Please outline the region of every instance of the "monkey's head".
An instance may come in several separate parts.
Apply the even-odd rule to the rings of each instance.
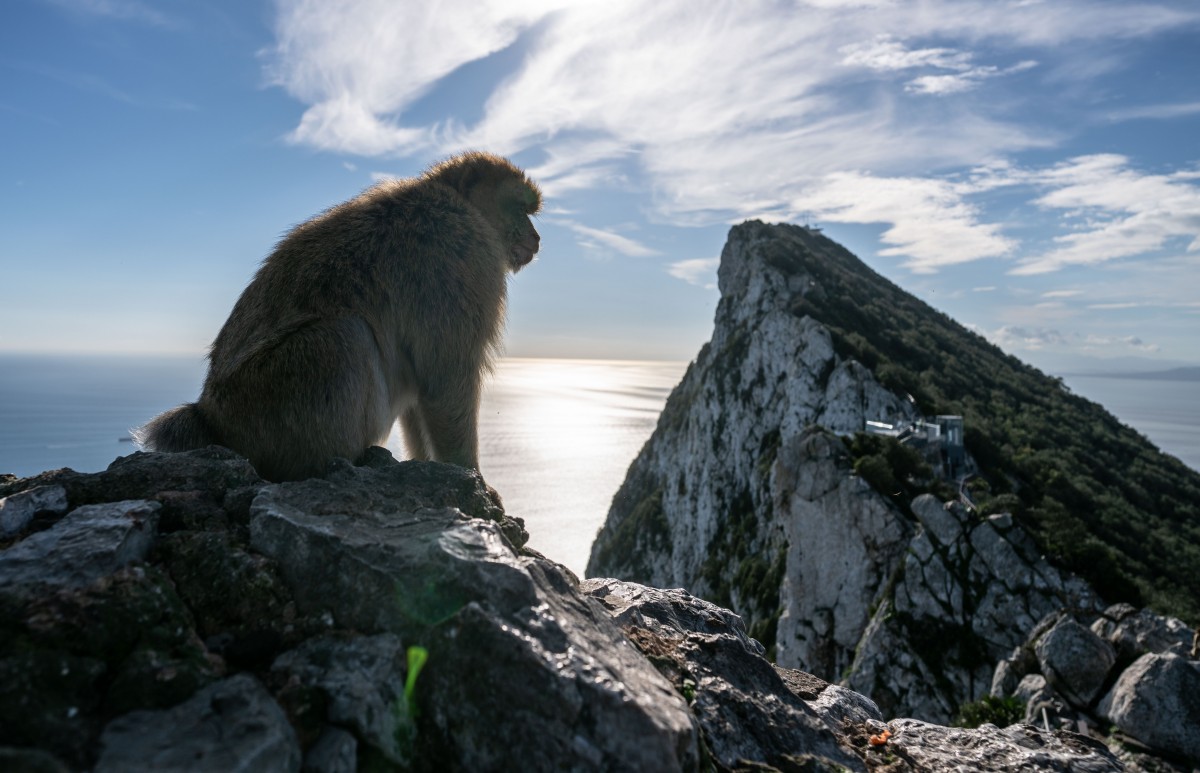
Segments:
[[[508,248],[508,268],[515,272],[532,261],[539,248],[541,238],[529,218],[540,211],[542,202],[541,189],[520,169],[503,157],[481,152],[469,152],[451,158],[431,168],[424,176],[452,187],[483,214],[486,220],[495,228]]]

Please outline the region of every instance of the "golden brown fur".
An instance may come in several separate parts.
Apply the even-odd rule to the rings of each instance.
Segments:
[[[485,153],[465,153],[434,166],[417,178],[383,182],[293,229],[267,258],[241,296],[211,348],[209,371],[199,400],[157,416],[137,432],[138,441],[151,450],[180,451],[218,443],[246,455],[265,479],[294,480],[322,473],[332,457],[358,458],[368,446],[382,444],[398,418],[411,456],[478,468],[477,418],[481,380],[498,345],[504,321],[507,273],[517,271],[537,253],[539,238],[528,216],[540,210],[541,193],[522,171],[503,158]]]

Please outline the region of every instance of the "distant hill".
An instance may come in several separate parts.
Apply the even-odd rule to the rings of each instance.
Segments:
[[[1170,381],[1193,381],[1200,382],[1200,367],[1181,367],[1158,371],[1129,372],[1090,373],[1073,374],[1084,376],[1095,376],[1111,378]]]

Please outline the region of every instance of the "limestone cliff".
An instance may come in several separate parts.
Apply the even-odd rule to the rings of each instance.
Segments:
[[[1066,513],[1028,469],[1009,465],[996,451],[1003,437],[967,423],[968,445],[988,453],[988,476],[970,477],[977,464],[967,452],[953,475],[916,467],[895,472],[865,464],[852,439],[870,422],[905,427],[937,408],[966,406],[983,425],[981,403],[1012,400],[995,379],[1044,388],[1013,412],[1066,411],[1069,417],[1100,409],[1062,392],[1053,381],[1012,360],[879,277],[834,242],[807,228],[749,222],[733,228],[721,257],[719,301],[712,340],[705,345],[668,401],[655,432],[633,463],[593,547],[587,575],[628,579],[662,587],[677,587],[735,609],[783,667],[799,668],[871,695],[885,712],[949,722],[964,705],[988,696],[994,667],[1044,616],[1062,607],[1090,614],[1100,610],[1100,593],[1062,565],[1081,566],[1116,590],[1134,593],[1139,548],[1096,542],[1108,519],[1082,509]],[[1023,518],[972,507],[967,482],[984,492],[1011,489],[991,502],[1021,506]],[[1081,509],[1087,506],[1060,459],[1050,459],[1061,488]],[[1145,516],[1192,524],[1178,502]],[[910,392],[902,388],[912,374],[896,366],[907,358],[927,363]],[[1156,581],[1190,605],[1195,594],[1176,578]],[[891,322],[885,310],[894,307],[904,339],[876,334]],[[951,386],[937,383],[945,380],[984,386],[950,401]],[[1053,563],[1044,556],[1047,534],[1069,560]],[[1180,561],[1193,547],[1183,538],[1169,561]],[[1092,531],[1077,531],[1075,518],[1095,518]],[[1101,412],[1091,425],[1116,424]],[[1024,523],[1041,528],[1039,544]],[[870,313],[846,298],[874,304]],[[1184,490],[1196,482],[1181,473]],[[890,340],[896,351],[879,353]]]

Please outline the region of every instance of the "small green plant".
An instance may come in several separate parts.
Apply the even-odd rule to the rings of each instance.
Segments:
[[[417,679],[428,658],[428,650],[420,646],[410,646],[407,650],[407,661],[408,665],[404,693],[409,717],[415,719],[418,714],[415,691]]]
[[[696,688],[696,683],[694,680],[685,678],[682,682],[680,692],[689,704],[695,700]]]
[[[1025,703],[1015,696],[1000,698],[989,695],[978,701],[961,705],[954,722],[955,727],[975,728],[987,723],[1003,728],[1022,721],[1025,713]]]

